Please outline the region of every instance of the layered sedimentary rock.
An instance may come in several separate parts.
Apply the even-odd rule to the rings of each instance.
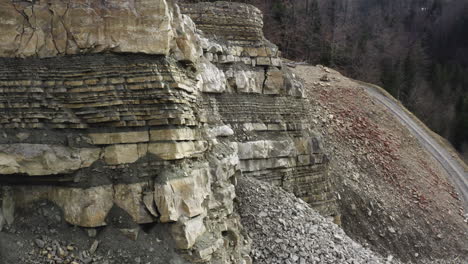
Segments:
[[[110,225],[109,214],[117,207],[123,210],[133,224],[169,224],[172,235],[169,239],[189,261],[209,263],[249,263],[248,242],[241,234],[242,229],[234,209],[236,177],[251,175],[281,186],[321,209],[327,215],[335,215],[333,192],[327,174],[327,161],[308,121],[307,101],[300,82],[282,66],[277,47],[265,40],[261,32],[262,20],[260,12],[253,6],[221,2],[213,4],[183,5],[182,12],[189,14],[202,31],[170,1],[161,0],[63,1],[18,1],[0,0],[2,42],[0,46],[0,173],[2,214],[10,225],[20,208],[29,208],[37,201],[48,200],[60,207],[64,218],[70,224],[89,228]]]
[[[294,193],[299,197],[313,205],[326,216],[337,216],[334,191],[327,173],[328,159],[321,151],[319,139],[311,132],[313,128],[308,107],[310,103],[304,95],[304,90],[300,81],[282,65],[278,48],[265,39],[262,32],[263,21],[261,12],[253,6],[227,2],[216,2],[214,3],[181,4],[182,13],[188,14],[203,33],[201,41],[205,59],[216,65],[217,69],[211,70],[213,76],[222,76],[218,79],[212,78],[210,82],[218,85],[209,85],[202,88],[205,93],[203,100],[208,124],[227,124],[234,130],[230,140],[237,142],[241,169],[243,174],[276,184]]]
[[[134,224],[170,223],[172,238],[180,253],[192,262],[241,263],[248,261],[248,246],[240,233],[240,225],[233,207],[235,177],[240,175],[238,157],[231,142],[220,140],[208,133],[200,114],[200,81],[193,67],[201,59],[202,51],[192,21],[179,13],[175,4],[163,0],[139,1],[46,1],[29,2],[1,0],[0,4],[2,41],[0,48],[0,128],[0,173],[2,213],[10,224],[21,209],[30,207],[37,201],[48,200],[62,208],[63,218],[70,224],[91,228],[110,224],[108,217],[113,207],[120,207]],[[235,237],[224,237],[225,232],[235,232]],[[122,233],[129,233],[124,227]]]
[[[185,60],[197,59],[197,55],[193,45],[195,39],[191,30],[184,30],[190,27],[190,23],[178,14],[173,12],[174,6],[171,1],[142,0],[136,1],[121,0],[105,1],[75,0],[63,1],[59,0],[37,1],[9,1],[5,0],[0,2],[0,29],[2,33],[0,39],[0,57],[27,57],[31,56],[50,57],[67,54],[100,53],[105,51],[139,53],[166,55],[170,52],[182,54]]]

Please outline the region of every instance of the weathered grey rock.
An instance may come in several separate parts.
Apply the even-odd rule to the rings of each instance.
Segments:
[[[13,224],[15,217],[15,201],[10,187],[3,187],[2,189],[3,193],[2,202],[2,207],[3,219],[4,217],[6,223],[9,225]]]
[[[3,215],[3,213],[1,209],[0,212],[0,232],[2,231],[6,221]]]
[[[256,159],[276,158],[281,157],[292,157],[297,156],[294,142],[291,140],[284,140],[276,141],[264,140],[259,141],[254,141],[250,142],[238,143],[239,151],[239,157],[241,160]]]
[[[148,153],[151,153],[164,160],[176,160],[185,158],[193,156],[195,154],[205,152],[204,143],[199,141],[186,141],[184,142],[171,142],[149,143],[148,146]]]
[[[234,135],[234,132],[231,127],[227,125],[222,125],[224,126],[217,126],[213,128],[210,129],[209,134],[214,137],[226,137]]]
[[[294,142],[291,140],[280,140],[276,141],[265,141],[265,146],[268,150],[268,157],[293,157],[297,155],[297,153]]]
[[[98,145],[122,144],[128,143],[132,143],[149,142],[149,133],[146,131],[130,131],[129,132],[125,132],[103,133],[91,133],[87,136],[89,136],[93,144]]]
[[[189,16],[184,15],[177,11],[172,13],[174,19],[172,25],[172,29],[175,35],[175,40],[171,41],[171,52],[173,57],[180,61],[192,63],[197,62],[199,58],[203,55],[203,51],[201,46],[200,41],[199,35],[195,33],[196,29],[195,25]],[[168,5],[172,4],[169,0]],[[178,9],[178,6],[173,7]]]
[[[284,79],[285,89],[286,90],[288,95],[295,97],[305,98],[305,90],[303,85],[301,81],[297,79],[295,75],[292,73],[288,71],[286,71],[286,75]]]
[[[49,199],[54,202],[62,208],[65,220],[71,224],[86,227],[96,227],[105,225],[105,219],[113,204],[113,194],[114,192],[112,186],[108,185],[103,185],[105,186],[93,187],[87,189],[73,188],[54,188],[48,191],[48,195]]]
[[[150,130],[150,140],[153,141],[169,141],[173,140],[176,141],[195,140],[199,139],[198,130],[189,128],[178,128],[176,129],[166,129],[154,130]]]
[[[36,245],[37,246],[40,248],[44,248],[45,244],[45,242],[43,240],[39,239],[35,239],[34,242]]]
[[[241,160],[254,159],[263,159],[268,157],[268,148],[264,145],[266,144],[264,140],[259,140],[261,141],[255,141],[242,143],[238,143],[238,153],[239,157]]]
[[[114,165],[132,163],[138,160],[139,158],[138,148],[137,144],[117,144],[119,145],[114,145],[104,148],[104,158],[106,163],[110,165]]]
[[[234,78],[234,82],[237,92],[242,93],[252,93],[261,94],[263,89],[263,85],[265,78],[265,74],[260,71],[251,71],[237,70],[239,71],[227,72],[227,76]]]
[[[93,163],[99,158],[100,148],[85,148],[81,149],[50,145],[40,144],[32,144],[20,143],[18,144],[6,144],[0,145],[0,174],[14,174],[23,173],[32,176],[59,174],[65,174],[73,172],[81,168],[89,167]]]
[[[284,89],[284,73],[278,69],[274,68],[268,70],[266,75],[267,75],[264,87],[263,93],[266,94],[270,94],[274,95],[275,94],[280,94],[281,89]]]
[[[99,243],[99,241],[98,240],[94,240],[89,250],[90,254],[93,255],[96,251],[98,247]]]
[[[204,216],[201,215],[190,219],[182,219],[172,226],[172,232],[176,245],[180,249],[188,249],[192,247],[195,243],[198,237],[199,237],[207,230],[203,222]]]
[[[97,233],[97,232],[96,228],[87,228],[86,230],[88,237],[92,238],[96,237]]]
[[[240,164],[241,170],[244,172],[251,172],[264,170],[268,169],[272,169],[287,168],[296,167],[297,163],[296,158],[294,157],[285,157],[281,158],[282,157],[278,158],[257,159],[249,160],[242,160]]]
[[[147,223],[151,223],[155,221],[154,217],[147,210],[143,200],[144,196],[144,190],[149,188],[149,183],[136,183],[134,184],[118,184],[113,186],[114,192],[114,201],[116,205],[123,209],[133,218],[134,222],[141,224]]]
[[[181,216],[194,217],[205,212],[205,208],[203,206],[203,202],[210,192],[210,179],[208,169],[198,169],[190,171],[190,174],[183,178],[171,179],[162,184],[156,183],[155,185],[154,198],[158,209],[161,215],[160,220],[162,222],[178,221]]]
[[[125,228],[119,229],[120,232],[127,237],[132,240],[135,241],[138,239],[139,231],[140,233],[140,229],[139,227],[137,228]]]
[[[256,64],[260,66],[266,66],[271,65],[271,59],[268,57],[257,57]]]
[[[168,55],[171,43],[175,37],[175,31],[170,22],[173,21],[172,8],[166,0],[139,0],[135,2],[124,0],[114,0],[87,5],[76,3],[70,5],[62,1],[35,2],[31,4],[26,1],[12,2],[8,0],[1,0],[0,5],[0,29],[1,33],[0,57],[26,57],[30,56],[49,57],[66,54],[79,54],[85,52],[101,52],[105,51],[156,54]]]
[[[154,199],[154,194],[153,192],[145,191],[143,195],[143,202],[147,210],[155,217],[159,217],[159,213],[157,211],[156,205]]]
[[[268,129],[267,125],[266,125],[263,123],[244,123],[243,126],[246,131],[267,131]]]
[[[217,67],[210,63],[205,62],[199,64],[199,69],[200,73],[198,78],[199,82],[198,86],[200,91],[208,93],[223,93],[226,89],[226,78],[223,71],[219,70]]]

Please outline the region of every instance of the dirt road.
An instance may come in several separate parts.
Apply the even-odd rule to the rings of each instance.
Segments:
[[[442,166],[448,173],[462,200],[466,211],[468,211],[468,174],[464,169],[463,165],[453,158],[450,153],[433,138],[409,116],[402,107],[374,88],[369,86],[364,86],[365,90],[378,101],[388,108],[388,110],[392,112],[402,124],[406,126],[427,150],[433,155],[435,159],[439,161]]]

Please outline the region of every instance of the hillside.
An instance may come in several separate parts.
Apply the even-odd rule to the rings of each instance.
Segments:
[[[384,107],[367,94],[360,84],[325,67],[299,66],[282,58],[280,49],[263,35],[263,13],[253,5],[231,2],[180,3],[170,0],[120,0],[98,1],[78,0],[60,1],[0,0],[0,219],[0,264],[160,264],[347,263],[457,263],[467,260],[467,225],[461,202],[443,169],[400,122]]]
[[[380,252],[389,249],[402,258],[416,260],[425,256],[438,256],[443,259],[449,256],[466,255],[467,242],[467,225],[462,204],[444,169],[421,145],[417,139],[382,105],[367,94],[363,85],[322,66],[298,66],[292,71],[303,79],[313,106],[313,112],[327,153],[333,157],[330,161],[330,171],[337,184],[344,229],[353,237],[364,243],[368,243]]]
[[[284,57],[298,61],[305,61],[311,64],[320,64],[340,70],[346,76],[382,86],[409,109],[433,130],[450,141],[460,152],[467,153],[468,143],[468,37],[468,3],[463,0],[400,0],[386,1],[364,0],[276,0],[272,1],[254,0],[242,1],[256,6],[264,13],[265,21],[264,31],[267,38],[281,48]],[[181,0],[185,2],[198,2],[201,0]]]

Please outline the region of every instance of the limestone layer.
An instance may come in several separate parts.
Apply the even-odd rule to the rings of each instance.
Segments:
[[[177,246],[177,252],[193,263],[250,263],[249,242],[244,237],[234,205],[237,178],[248,175],[271,182],[292,192],[329,216],[337,215],[332,186],[327,172],[328,160],[321,150],[319,140],[314,134],[303,86],[297,78],[282,65],[278,48],[263,38],[261,13],[253,6],[223,2],[211,4],[184,5],[182,11],[189,15],[182,15],[172,2],[160,0],[110,1],[43,1],[29,2],[0,0],[0,31],[3,37],[0,50],[0,194],[2,213],[10,225],[23,209],[34,210],[35,202],[49,200],[61,208],[64,220],[73,225],[90,228],[113,224],[109,219],[115,207],[124,212],[137,233],[139,224],[168,224],[172,236],[162,243]],[[206,32],[198,31],[189,16]],[[129,228],[121,228],[127,234]]]
[[[0,57],[27,57],[31,56],[46,57],[69,54],[96,53],[108,51],[127,53],[139,53],[167,55],[171,52],[184,52],[184,59],[195,59],[193,47],[188,47],[191,36],[186,24],[182,22],[183,18],[173,12],[174,6],[172,2],[164,0],[112,0],[108,1],[70,0],[21,1],[1,0],[0,5]]]
[[[197,28],[202,30],[206,35],[220,37],[230,41],[235,41],[239,44],[250,46],[253,44],[262,44],[266,41],[263,35],[263,16],[260,10],[250,5],[228,2],[219,1],[214,3],[205,2],[194,4],[187,4],[181,3],[181,12],[190,16],[193,21],[197,24]]]
[[[339,221],[334,190],[328,174],[328,158],[322,153],[319,139],[313,132],[313,124],[309,109],[310,101],[305,97],[302,83],[287,68],[283,67],[277,47],[266,40],[261,30],[263,26],[261,12],[253,6],[227,2],[182,4],[181,11],[191,17],[199,28],[203,30],[201,42],[205,59],[215,65],[208,67],[206,62],[201,61],[202,79],[207,80],[201,88],[205,94],[202,98],[203,107],[209,124],[227,124],[233,131],[229,139],[237,143],[242,174],[252,176],[282,187],[308,202],[326,216],[333,216]]]
[[[71,224],[86,227],[107,226],[109,213],[116,205],[128,214],[133,224],[170,223],[175,245],[192,261],[228,260],[234,255],[234,264],[243,261],[244,242],[240,234],[233,243],[240,246],[235,248],[224,242],[223,232],[240,233],[240,226],[233,206],[235,177],[240,174],[236,147],[209,134],[200,112],[197,74],[183,67],[172,57],[129,54],[88,54],[83,56],[69,56],[44,59],[26,59],[4,58],[0,68],[2,78],[0,104],[2,135],[0,139],[0,182],[3,186],[1,193],[5,215],[15,215],[15,209],[29,208],[37,201],[45,200],[52,201],[62,209],[64,220]]]

